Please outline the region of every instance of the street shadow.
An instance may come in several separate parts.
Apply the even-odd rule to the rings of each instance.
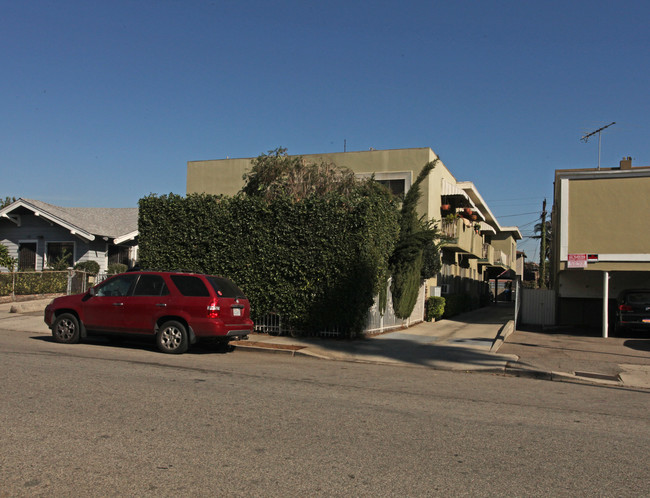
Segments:
[[[627,340],[623,343],[625,347],[639,351],[650,352],[650,339],[630,339],[632,340]]]
[[[101,347],[108,347],[129,350],[140,350],[161,353],[156,346],[153,338],[146,336],[127,336],[91,335],[83,339],[79,343]],[[218,354],[226,354],[234,351],[234,346],[229,346],[225,347],[207,342],[199,342],[190,345],[188,350],[185,354],[195,355]],[[30,339],[57,344],[54,340],[51,335],[43,335],[39,336],[32,336]]]
[[[393,361],[397,364],[409,364],[445,370],[463,370],[461,363],[470,366],[466,370],[483,369],[494,369],[503,370],[505,361],[513,361],[512,356],[495,354],[477,349],[443,344],[436,344],[417,342],[399,338],[379,339],[370,339],[343,340],[335,341],[320,339],[309,339],[302,341],[311,344],[329,352],[336,359],[348,359],[356,361],[376,361],[380,359]]]
[[[515,309],[514,303],[508,302],[500,302],[498,303],[491,303],[483,307],[444,319],[450,322],[473,324],[502,324],[514,319]]]

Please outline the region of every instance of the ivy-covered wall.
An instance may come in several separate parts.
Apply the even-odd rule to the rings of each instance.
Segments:
[[[184,197],[172,194],[161,196],[150,195],[139,201],[139,228],[140,266],[145,269],[176,270],[181,269],[228,276],[250,297],[253,318],[276,312],[300,330],[336,328],[351,336],[362,331],[367,314],[380,287],[385,286],[388,270],[388,259],[392,252],[398,235],[398,211],[389,193],[382,189],[366,189],[347,197],[337,195],[313,196],[298,200],[286,195],[270,200],[259,197],[241,195],[228,197],[194,194]]]

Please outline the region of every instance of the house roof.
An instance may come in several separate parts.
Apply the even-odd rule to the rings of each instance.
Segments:
[[[88,240],[94,240],[96,236],[114,238],[132,238],[133,233],[137,234],[138,222],[138,208],[83,208],[55,206],[38,200],[21,198],[0,210],[0,217],[12,218],[12,215],[18,214],[26,209],[41,217],[66,228],[72,233]]]

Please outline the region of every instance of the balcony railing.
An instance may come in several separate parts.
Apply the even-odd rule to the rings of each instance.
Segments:
[[[446,238],[445,247],[461,252],[465,253],[476,258],[481,258],[483,253],[483,238],[481,234],[476,232],[472,226],[467,226],[461,217],[450,221],[444,220],[441,224],[441,233]]]
[[[508,268],[510,267],[510,257],[505,253],[502,251],[498,250],[496,251],[495,252],[495,259],[494,264],[500,266],[502,266]]]
[[[479,264],[487,265],[491,266],[494,265],[495,259],[495,251],[492,245],[488,243],[483,243],[482,256],[479,261]]]

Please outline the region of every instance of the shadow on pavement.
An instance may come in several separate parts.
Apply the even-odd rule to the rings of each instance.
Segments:
[[[634,339],[632,340],[627,340],[623,343],[625,347],[636,350],[641,351],[650,352],[650,339],[640,340]]]
[[[376,362],[399,364],[411,364],[415,366],[427,366],[450,370],[504,369],[504,362],[514,359],[509,355],[494,354],[474,348],[448,345],[431,344],[396,338],[389,339],[368,339],[352,341],[325,341],[307,340],[308,347],[311,351],[320,350],[324,352],[324,356],[340,360]]]

